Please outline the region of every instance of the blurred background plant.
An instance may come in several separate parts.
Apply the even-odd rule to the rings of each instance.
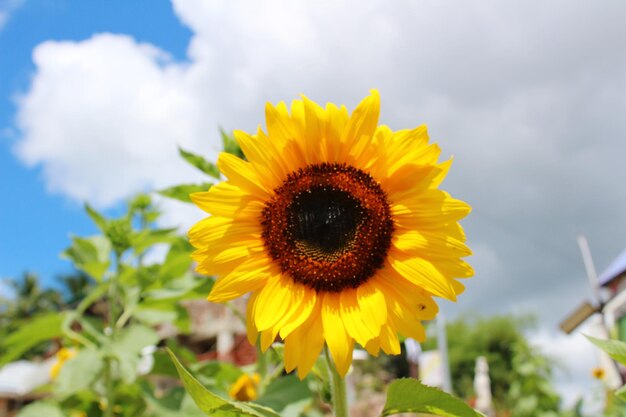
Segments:
[[[72,263],[77,272],[59,278],[60,289],[42,288],[36,274],[26,274],[19,280],[6,280],[15,295],[0,302],[0,367],[9,364],[5,371],[22,359],[41,365],[38,369],[44,383],[21,401],[31,402],[19,411],[19,417],[63,416],[78,417],[146,416],[151,417],[204,415],[184,391],[175,368],[164,349],[169,348],[204,385],[227,398],[231,392],[240,397],[236,384],[248,375],[258,375],[246,384],[250,399],[288,415],[320,415],[313,403],[309,379],[302,381],[293,376],[282,376],[281,354],[270,350],[258,362],[253,347],[246,360],[236,360],[237,364],[217,360],[216,337],[210,338],[199,347],[194,338],[199,326],[210,326],[211,315],[204,315],[205,323],[197,323],[200,317],[192,317],[189,311],[198,311],[197,305],[207,306],[205,299],[213,283],[212,279],[192,273],[191,247],[178,230],[158,227],[160,212],[152,197],[141,193],[130,200],[121,216],[110,219],[87,204],[85,210],[100,232],[93,236],[71,236],[71,244],[61,255]],[[176,186],[158,192],[163,196],[190,203],[189,193],[210,188],[211,182]],[[213,179],[220,178],[217,168],[202,157],[180,149],[180,156]],[[241,156],[241,151],[229,135],[222,133],[225,149]],[[237,305],[229,305],[232,317],[242,317]],[[247,343],[244,336],[238,343]]]

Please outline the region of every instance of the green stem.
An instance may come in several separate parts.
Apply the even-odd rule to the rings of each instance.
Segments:
[[[112,362],[113,360],[110,356],[105,359],[104,377],[105,381],[106,397],[106,407],[104,410],[104,417],[113,417],[113,408],[115,400],[114,389],[114,383],[112,373]]]
[[[116,252],[116,266],[115,273],[111,276],[108,294],[108,336],[112,344],[115,339],[115,332],[116,328],[115,324],[117,320],[117,306],[118,290],[117,281],[121,271],[121,254]],[[104,417],[113,417],[115,401],[115,389],[113,377],[113,358],[110,351],[105,360],[104,378],[106,393],[106,407],[104,411]]]
[[[349,417],[347,399],[345,380],[340,376],[331,358],[327,348],[325,345],[324,352],[330,374],[332,398],[333,417]]]
[[[268,352],[263,352],[260,346],[260,340],[258,340],[256,345],[257,351],[257,371],[261,377],[261,379],[265,379],[267,372],[267,360],[266,353]]]

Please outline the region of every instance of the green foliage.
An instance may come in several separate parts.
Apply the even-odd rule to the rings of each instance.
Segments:
[[[233,136],[228,134],[227,132],[220,128],[220,135],[221,135],[224,152],[232,154],[242,159],[245,159],[245,156],[239,145],[236,141]]]
[[[626,342],[618,340],[604,340],[595,338],[590,336],[586,336],[588,340],[606,353],[616,361],[623,365],[626,365]],[[613,415],[622,417],[622,416],[626,415],[626,385],[619,388],[613,393],[615,397],[614,399],[610,397],[613,401],[610,401],[610,410]]]
[[[410,379],[406,378],[393,381],[388,388],[387,397],[382,416],[386,416],[408,412],[415,413],[427,413],[431,415],[451,417],[480,417],[482,415],[471,408],[463,401],[438,389],[426,386],[416,379]]]
[[[180,156],[184,158],[187,162],[204,173],[216,179],[220,179],[220,174],[219,170],[216,165],[208,161],[201,156],[185,150],[180,147],[178,148]]]
[[[595,338],[590,336],[586,336],[589,341],[608,354],[612,358],[621,364],[626,366],[626,342],[621,341],[617,340],[603,340]]]
[[[62,257],[66,258],[73,262],[75,268],[87,274],[97,281],[101,281],[110,266],[110,258],[111,244],[110,240],[103,236],[98,235],[87,238],[76,237],[72,237],[72,245],[62,253]]]
[[[282,411],[290,404],[303,400],[310,399],[312,394],[306,381],[301,381],[293,374],[288,376],[276,379],[268,385],[262,397],[256,401],[259,404],[270,408],[278,412]]]
[[[0,300],[0,323],[10,327],[9,323],[1,323],[4,321],[25,319],[42,312],[58,311],[63,306],[63,300],[61,295],[56,291],[42,288],[37,275],[29,273],[25,273],[19,280],[4,280],[7,287],[11,289],[14,294],[13,298],[9,300]]]
[[[514,347],[513,370],[517,375],[511,384],[507,398],[513,415],[523,417],[557,416],[560,403],[560,398],[550,383],[552,364],[550,360],[540,354],[532,347],[524,343],[517,343]]]
[[[47,403],[42,401],[43,402],[36,402],[28,405],[21,410],[17,416],[18,417],[65,417],[65,415],[62,411],[58,405],[54,404]]]
[[[102,233],[106,234],[108,229],[108,222],[105,217],[89,205],[89,204],[85,204],[85,210],[89,216],[99,229]]]
[[[101,376],[104,365],[104,361],[102,357],[102,352],[89,349],[82,349],[76,356],[67,361],[63,366],[61,370],[54,386],[54,391],[60,398],[64,398],[68,396],[83,390],[88,390],[93,383]]]
[[[48,340],[62,336],[62,324],[65,318],[64,314],[52,313],[42,315],[21,324],[18,329],[0,340],[0,350],[5,352],[0,358],[0,366],[10,362],[21,357],[28,351],[41,343]]]
[[[102,233],[91,237],[72,236],[70,247],[62,253],[82,274],[64,277],[70,303],[66,303],[58,292],[47,294],[33,277],[28,277],[17,290],[19,304],[15,302],[5,309],[0,319],[14,327],[14,331],[0,338],[0,364],[17,359],[36,348],[42,352],[64,346],[78,352],[75,357],[59,359],[60,371],[53,384],[43,391],[51,394],[46,403],[36,403],[23,412],[51,416],[59,409],[63,416],[83,411],[89,417],[156,417],[168,415],[193,415],[193,410],[197,410],[190,398],[177,404],[184,409],[159,414],[157,404],[151,401],[145,390],[150,391],[156,402],[155,389],[148,376],[139,373],[141,362],[145,359],[144,348],[151,346],[152,351],[160,340],[153,326],[171,324],[181,332],[189,331],[190,325],[187,310],[179,303],[184,300],[205,297],[212,281],[191,273],[190,245],[173,229],[158,229],[153,224],[159,214],[148,195],[139,195],[129,202],[127,212],[118,218],[108,218],[86,204],[85,211]],[[145,266],[144,254],[158,244],[170,245],[166,258],[160,263]],[[61,300],[50,314],[37,314],[45,304],[36,300],[50,299],[49,294],[54,294]],[[65,309],[60,315],[57,309]]]
[[[198,407],[208,416],[225,417],[247,416],[262,417],[278,417],[280,416],[268,408],[253,404],[227,400],[220,397],[206,389],[193,375],[186,370],[171,351],[169,351],[172,360],[175,365],[182,380],[186,390],[193,399]]]
[[[529,317],[497,316],[489,318],[462,319],[448,323],[447,329],[450,365],[454,391],[462,398],[469,399],[474,396],[473,385],[475,363],[477,356],[485,356],[488,362],[494,403],[496,410],[502,413],[512,412],[516,417],[532,417],[539,416],[544,412],[551,412],[555,413],[559,411],[560,399],[550,383],[553,362],[544,356],[528,343],[524,334],[534,323]],[[436,342],[432,337],[424,346],[425,351],[434,348]]]
[[[187,203],[191,203],[190,194],[198,192],[206,191],[213,185],[210,183],[202,183],[200,184],[184,184],[170,187],[159,191],[159,195],[160,194],[166,197],[178,200]]]
[[[180,184],[157,191],[160,195],[186,203],[191,203],[190,194],[209,190],[212,185],[211,181],[194,184]],[[214,180],[221,180],[220,172],[217,166],[200,155],[191,152],[179,147],[179,155],[187,162],[194,167],[210,177]],[[245,160],[242,150],[232,136],[227,133],[221,128],[220,133],[222,141],[224,152],[233,154]]]

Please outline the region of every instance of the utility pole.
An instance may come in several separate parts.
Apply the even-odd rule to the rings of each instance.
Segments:
[[[452,393],[451,379],[448,355],[447,337],[445,325],[445,319],[443,313],[439,312],[436,319],[437,333],[437,343],[442,365],[442,390],[448,393]]]

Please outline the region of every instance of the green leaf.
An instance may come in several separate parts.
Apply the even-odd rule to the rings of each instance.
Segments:
[[[110,258],[111,244],[109,240],[102,236],[96,236],[85,238],[74,236],[72,239],[72,245],[61,254],[61,257],[69,259],[73,262],[75,267],[89,275],[97,281],[101,281],[104,275],[108,269],[110,264]]]
[[[154,330],[149,327],[138,324],[132,324],[121,331],[120,337],[111,344],[111,350],[117,361],[115,368],[119,377],[125,382],[130,384],[134,382],[137,376],[137,368],[140,362],[142,349],[150,345],[155,345],[159,340],[158,336]]]
[[[6,351],[0,358],[0,366],[19,358],[26,352],[32,348],[43,342],[54,338],[63,336],[62,325],[65,319],[66,314],[56,312],[45,315],[36,317],[32,319],[27,323],[21,324],[18,329],[0,340],[0,351]]]
[[[605,352],[611,357],[623,365],[626,365],[626,343],[621,341],[615,340],[603,340],[595,338],[590,336],[586,336],[588,340]]]
[[[81,349],[76,356],[64,363],[54,386],[56,394],[62,397],[66,397],[79,391],[89,388],[92,383],[98,378],[103,368],[104,362],[99,352],[91,349]]]
[[[416,379],[407,379],[394,380],[389,386],[385,406],[381,415],[384,416],[408,412],[419,413],[426,413],[439,416],[454,417],[480,417],[483,415],[474,410],[461,400],[436,388],[426,386]]]
[[[187,203],[191,203],[190,194],[194,193],[199,192],[207,191],[213,185],[210,183],[201,183],[199,184],[183,184],[171,187],[158,191],[159,194],[169,198],[175,199]]]
[[[184,274],[189,270],[193,261],[191,257],[192,247],[186,238],[180,237],[171,245],[165,260],[160,267],[159,272],[159,278],[161,281],[165,281],[182,276]]]
[[[623,401],[626,401],[626,384],[615,391],[614,393],[616,397]]]
[[[224,152],[232,154],[242,159],[245,159],[245,156],[239,145],[236,141],[233,136],[228,134],[227,132],[220,128],[220,132],[222,140]]]
[[[142,381],[140,385],[142,389],[143,398],[147,404],[147,415],[154,417],[204,417],[204,413],[200,411],[186,393],[182,387],[175,387],[169,390],[163,395],[155,396],[154,389],[147,381]],[[172,376],[177,377],[175,369]],[[171,361],[167,357],[167,361],[171,364]]]
[[[168,349],[170,356],[176,367],[186,389],[189,394],[194,400],[196,404],[206,415],[220,417],[250,416],[261,417],[281,417],[271,409],[262,406],[249,403],[246,404],[224,399],[209,391],[182,366],[174,354]]]
[[[190,273],[168,281],[157,288],[146,291],[144,295],[146,303],[153,301],[163,301],[167,300],[173,302],[189,298],[205,298],[211,288],[213,280],[209,278],[200,278]]]
[[[203,157],[185,150],[179,147],[179,154],[189,163],[201,171],[214,178],[220,179],[220,174],[219,170],[216,165],[208,161]]]
[[[85,204],[85,209],[89,216],[103,233],[107,233],[107,227],[108,223],[105,217],[94,209],[88,204]]]
[[[311,392],[306,381],[301,381],[294,375],[290,375],[273,380],[266,389],[262,397],[255,401],[257,403],[271,408],[280,412],[288,405],[292,403],[311,398]]]
[[[158,343],[159,338],[156,332],[149,327],[137,324],[132,324],[122,330],[119,339],[113,342],[114,350],[116,350],[139,355],[144,347]]]
[[[177,240],[176,232],[177,228],[169,228],[167,229],[149,229],[134,233],[131,237],[131,243],[134,249],[135,253],[140,253],[152,246],[159,243],[171,243]]]
[[[57,405],[43,402],[42,401],[38,401],[28,405],[22,409],[16,417],[43,417],[41,416],[50,417],[65,417],[65,415],[62,411]]]

